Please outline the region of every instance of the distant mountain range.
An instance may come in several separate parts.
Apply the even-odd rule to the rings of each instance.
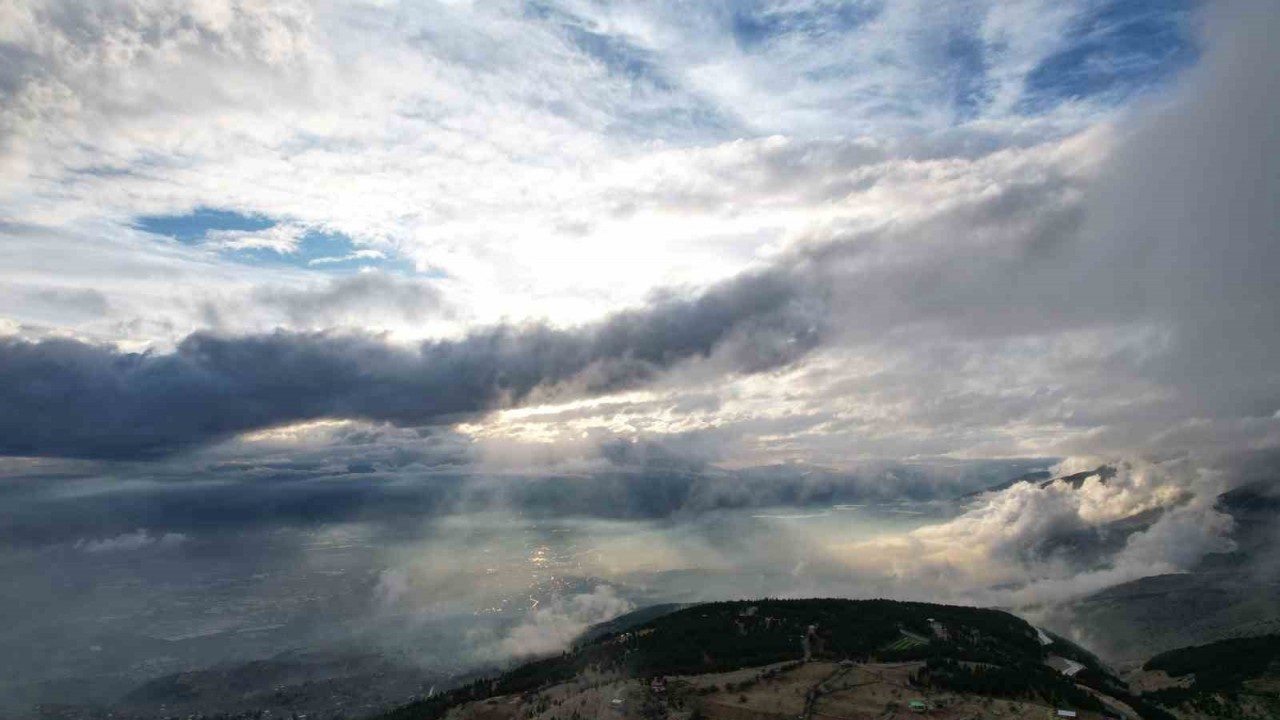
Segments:
[[[1114,477],[1117,471],[1114,467],[1103,465],[1096,469],[1053,478],[1051,471],[1035,471],[1024,474],[1004,482],[958,496],[956,500],[967,500],[990,493],[1001,492],[1021,483],[1031,483],[1037,485],[1040,489],[1045,489],[1055,484],[1061,484],[1068,485],[1075,489],[1080,489],[1087,480],[1095,478],[1104,483]]]

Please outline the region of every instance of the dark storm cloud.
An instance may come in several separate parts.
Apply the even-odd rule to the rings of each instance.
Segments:
[[[582,392],[600,392],[632,385],[687,359],[716,355],[732,371],[757,372],[791,361],[815,345],[818,340],[821,298],[804,290],[794,273],[778,271],[743,276],[715,287],[695,299],[662,298],[646,309],[616,314],[597,324],[566,331],[539,325],[483,329],[458,340],[427,342],[413,348],[399,348],[371,336],[286,333],[234,338],[199,332],[185,338],[172,354],[129,354],[64,338],[31,343],[7,338],[0,346],[0,454],[120,459],[156,456],[221,439],[245,431],[314,418],[361,418],[407,425],[443,424],[472,414],[519,403],[537,389],[564,384]]]

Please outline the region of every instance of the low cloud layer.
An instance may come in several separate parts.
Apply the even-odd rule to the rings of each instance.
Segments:
[[[1193,568],[1207,553],[1233,550],[1231,517],[1215,509],[1216,498],[1224,488],[1221,472],[1180,461],[1157,464],[1129,460],[1119,464],[1114,476],[1093,475],[1080,484],[1023,482],[981,499],[958,518],[895,537],[879,538],[840,551],[854,569],[875,575],[887,573],[903,586],[927,594],[950,595],[973,602],[1026,608],[1077,598],[1122,582],[1154,574],[1182,572]]]
[[[543,656],[561,651],[590,626],[610,620],[635,608],[634,603],[619,596],[611,586],[601,584],[591,592],[556,599],[546,607],[536,607],[523,622],[510,630],[500,643],[500,657],[516,657]]]

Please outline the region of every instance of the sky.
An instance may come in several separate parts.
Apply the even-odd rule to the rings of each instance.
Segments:
[[[1280,210],[1277,6],[1264,0],[751,1],[687,3],[164,0],[21,0],[0,5],[0,492],[9,498],[0,525],[8,560],[30,570],[51,557],[182,551],[204,537],[359,528],[368,537],[424,540],[417,523],[444,507],[647,523],[726,506],[941,499],[1034,470],[1074,471],[1118,463],[1117,481],[1075,496],[1014,490],[978,510],[873,540],[857,533],[821,550],[843,572],[867,572],[865,556],[918,597],[942,591],[959,572],[971,602],[1009,602],[983,589],[1020,577],[1025,602],[1184,566],[1227,541],[1212,495],[1246,478],[1280,443]],[[1091,527],[1155,507],[1178,509],[1098,575],[1026,559],[1035,536],[1066,526]],[[669,568],[732,564],[723,555],[668,541]],[[377,598],[401,597],[421,563],[402,561],[378,582]],[[596,588],[566,605],[592,617],[627,603]],[[520,638],[564,635],[547,610]]]
[[[4,11],[1,309],[6,406],[0,452],[23,457],[132,458],[165,455],[308,422],[344,421],[457,430],[472,439],[551,445],[598,434],[621,439],[701,438],[719,461],[849,464],[861,458],[1061,456],[1266,445],[1275,441],[1280,384],[1269,360],[1275,348],[1273,174],[1263,165],[1275,140],[1274,83],[1264,70],[1266,3],[955,3],[944,10],[911,3],[665,5],[457,3],[105,3],[86,13],[73,3],[14,3]]]

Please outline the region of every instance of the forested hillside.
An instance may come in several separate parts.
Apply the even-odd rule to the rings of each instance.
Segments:
[[[534,692],[585,674],[628,677],[689,676],[732,671],[804,659],[880,663],[906,661],[921,663],[910,681],[917,686],[994,697],[1031,700],[1103,713],[1108,709],[1097,693],[1123,700],[1147,718],[1168,718],[1167,714],[1128,695],[1126,686],[1087,652],[1058,639],[1046,642],[1026,621],[998,610],[882,600],[860,601],[816,599],[721,602],[690,607],[597,636],[560,655],[530,662],[496,677],[481,680],[391,712],[384,720],[428,720],[442,716],[448,708],[475,700]],[[1083,667],[1073,679],[1046,664],[1053,656],[1070,657]]]

